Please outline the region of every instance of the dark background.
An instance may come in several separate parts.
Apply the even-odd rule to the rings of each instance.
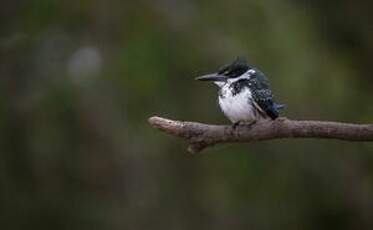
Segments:
[[[213,71],[238,56],[246,56],[250,64],[259,68],[270,78],[277,101],[288,104],[284,116],[295,119],[312,119],[367,123],[373,121],[372,90],[373,22],[372,3],[363,0],[321,1],[268,0],[258,1],[233,0],[229,1],[164,0],[110,1],[97,0],[89,1],[26,0],[2,2],[0,9],[0,229],[283,229],[373,229],[373,146],[368,143],[352,143],[330,140],[280,140],[256,143],[216,146],[199,155],[189,155],[182,141],[151,128],[145,120],[155,114],[171,118],[222,124],[229,123],[218,109],[215,86],[194,81],[194,77]]]

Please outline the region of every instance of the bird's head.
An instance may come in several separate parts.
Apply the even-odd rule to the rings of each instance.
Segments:
[[[243,57],[237,57],[232,63],[222,66],[217,72],[201,76],[196,78],[196,80],[203,81],[211,81],[215,83],[217,85],[221,87],[222,86],[226,83],[229,82],[233,82],[242,78],[246,76],[247,78],[251,75],[250,74],[246,74],[251,68]]]

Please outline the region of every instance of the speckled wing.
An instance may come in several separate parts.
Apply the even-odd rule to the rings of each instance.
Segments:
[[[273,101],[273,95],[271,90],[270,89],[270,85],[268,80],[266,76],[260,71],[254,68],[255,72],[249,80],[249,87],[252,93],[252,98],[253,96],[254,103],[253,103],[256,108],[262,115],[270,117],[271,119],[275,119],[279,116],[279,112],[274,102]]]

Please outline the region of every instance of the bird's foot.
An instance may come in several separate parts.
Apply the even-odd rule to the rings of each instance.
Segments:
[[[250,128],[250,127],[256,123],[256,120],[254,120],[249,122],[245,121],[240,121],[233,123],[232,128],[235,129],[239,126],[246,126]]]
[[[232,128],[235,129],[240,125],[241,121],[236,121],[238,122],[234,122],[232,125]]]

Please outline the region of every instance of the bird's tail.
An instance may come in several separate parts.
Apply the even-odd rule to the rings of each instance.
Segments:
[[[274,120],[279,117],[279,114],[280,110],[284,109],[287,106],[283,104],[279,104],[273,103],[272,106],[267,106],[265,109],[266,115],[267,115],[273,120]]]
[[[286,108],[286,105],[284,104],[278,104],[274,103],[274,108],[275,106],[276,110],[282,110]]]

